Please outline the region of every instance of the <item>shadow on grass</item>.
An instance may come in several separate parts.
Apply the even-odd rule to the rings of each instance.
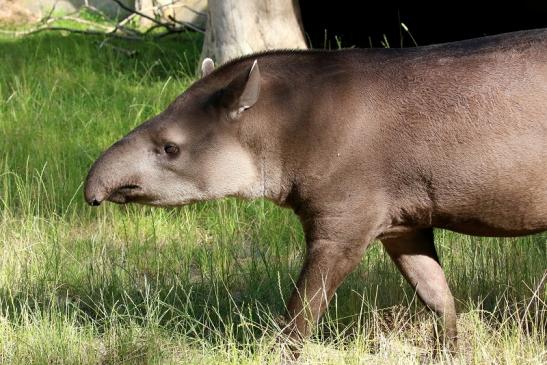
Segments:
[[[264,256],[268,263],[236,255],[223,257],[224,264],[236,267],[225,275],[209,268],[215,262],[206,260],[199,263],[196,258],[211,255],[210,248],[200,247],[179,257],[173,251],[171,260],[163,262],[163,267],[158,268],[154,258],[162,255],[152,241],[149,246],[131,252],[117,249],[106,253],[110,262],[101,268],[98,260],[90,261],[88,267],[82,269],[80,276],[74,276],[65,268],[60,277],[44,278],[42,286],[28,286],[25,292],[14,293],[3,288],[0,293],[1,303],[0,312],[14,322],[24,322],[29,316],[46,317],[68,317],[83,325],[91,325],[101,333],[110,330],[114,327],[135,324],[143,328],[158,328],[195,340],[221,344],[228,334],[234,340],[247,344],[262,336],[276,331],[276,316],[285,312],[285,304],[298,274],[299,262],[288,262],[286,257],[274,257],[269,250],[268,243],[258,244],[253,255]],[[362,264],[341,286],[318,333],[322,340],[331,340],[350,328],[349,333],[361,330],[354,327],[360,322],[371,320],[381,312],[383,325],[390,327],[388,323],[412,323],[423,320],[428,315],[410,287],[405,282],[378,244],[369,250]],[[492,318],[507,318],[507,310],[525,316],[522,323],[544,323],[547,307],[538,301],[530,302],[533,293],[521,286],[525,281],[531,287],[530,277],[540,270],[536,260],[523,258],[519,265],[532,265],[527,275],[499,278],[486,274],[480,288],[464,284],[472,282],[472,278],[459,275],[454,294],[465,303],[459,309],[465,311],[469,305],[493,313]],[[537,235],[530,240],[532,244],[545,243],[545,235]],[[523,280],[520,287],[508,288],[507,282]],[[496,247],[490,247],[484,255],[489,256]],[[137,254],[140,261],[144,266],[135,262]],[[392,319],[392,315],[403,316],[396,320]],[[261,237],[251,237],[259,242]],[[145,260],[151,254],[152,260]]]

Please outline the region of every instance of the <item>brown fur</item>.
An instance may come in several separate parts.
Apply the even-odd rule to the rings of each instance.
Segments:
[[[169,205],[230,195],[252,198],[263,196],[291,209],[300,217],[305,230],[308,252],[296,290],[289,301],[290,335],[304,337],[323,312],[337,287],[359,262],[370,241],[380,238],[390,256],[427,306],[444,318],[447,338],[456,343],[456,318],[454,302],[435,251],[432,228],[442,228],[473,235],[490,236],[518,236],[547,230],[547,30],[531,30],[447,44],[409,49],[384,49],[329,51],[279,51],[254,55],[230,62],[199,80],[160,115],[135,130],[96,162],[86,182],[86,200],[98,203],[106,198],[119,202],[136,201],[161,205]],[[160,148],[166,132],[170,139],[185,137],[188,150],[187,162],[162,163],[154,179],[141,173],[153,162],[129,156]],[[218,194],[219,185],[201,175],[224,164],[208,150],[227,150],[247,167],[249,157],[253,165],[230,179],[239,183]],[[182,186],[189,180],[202,192],[185,200],[157,187],[159,180]],[[259,87],[259,97],[249,109],[235,115],[239,95],[250,95],[248,87]],[[126,183],[138,186],[130,195],[118,188]],[[255,59],[260,67],[260,77],[248,73]]]

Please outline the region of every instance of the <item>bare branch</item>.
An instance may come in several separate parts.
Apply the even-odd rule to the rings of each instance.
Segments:
[[[131,36],[118,34],[116,33],[93,30],[83,30],[65,27],[49,26],[45,26],[23,31],[12,31],[0,30],[0,33],[19,37],[22,36],[26,36],[39,33],[46,31],[64,31],[72,33],[89,35],[102,36],[106,36],[129,40],[141,40],[142,37]]]
[[[51,17],[57,5],[57,1],[55,1],[53,5],[49,11],[40,21],[40,23],[44,23],[48,21]]]
[[[164,38],[164,37],[175,34],[179,33],[183,33],[188,31],[187,27],[181,27],[179,28],[174,28],[169,31],[155,35],[153,38],[158,39]]]
[[[139,15],[140,16],[151,21],[160,26],[162,26],[168,29],[172,29],[173,28],[170,24],[166,23],[164,23],[154,18],[129,7],[121,2],[120,0],[111,0],[114,1],[119,6],[123,9],[133,14]]]
[[[203,12],[198,11],[192,8],[185,4],[176,4],[180,1],[178,0],[174,0],[169,3],[162,4],[149,8],[145,9],[148,10],[161,10],[165,8],[171,8],[169,9],[180,8],[184,8],[195,14],[199,16],[207,17],[207,14]]]
[[[139,16],[149,20],[153,22],[158,27],[163,27],[169,31],[173,31],[175,33],[180,33],[181,31],[180,27],[174,26],[177,24],[195,31],[203,33],[206,31],[188,22],[184,22],[176,20],[173,16],[169,15],[168,18],[172,23],[163,22],[153,17],[136,10],[124,4],[119,0],[112,0],[119,6],[123,9],[131,13],[126,19],[120,22],[124,24],[129,21],[129,19],[135,16]],[[172,6],[175,2],[170,3],[172,4],[165,4],[151,8],[151,10],[156,10],[161,9],[168,6]],[[149,31],[145,32],[149,34]]]
[[[129,15],[124,19],[122,20],[118,23],[119,26],[123,26],[133,19],[137,14],[135,13],[133,13]]]
[[[145,31],[144,34],[149,34],[155,30],[162,27],[162,26],[155,24],[154,24]]]
[[[169,15],[168,18],[169,19],[173,22],[177,24],[179,24],[183,26],[191,29],[198,32],[205,33],[205,30],[200,28],[196,26],[191,23],[177,20],[171,15]]]

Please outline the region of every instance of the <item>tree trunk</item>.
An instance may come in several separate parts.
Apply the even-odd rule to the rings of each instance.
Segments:
[[[207,26],[201,58],[210,57],[217,63],[221,64],[232,59],[246,54],[273,49],[302,49],[307,48],[300,19],[300,10],[297,0],[208,0],[208,15]]]

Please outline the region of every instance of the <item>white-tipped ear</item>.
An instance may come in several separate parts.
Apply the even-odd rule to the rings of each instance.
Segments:
[[[260,91],[260,73],[258,65],[257,60],[255,60],[252,65],[249,74],[245,87],[239,99],[239,105],[238,112],[241,112],[253,106],[257,102]]]
[[[210,58],[205,58],[202,63],[201,68],[201,76],[204,77],[210,74],[214,69],[214,63],[212,59]]]
[[[252,107],[258,100],[261,87],[261,76],[257,61],[255,60],[251,67],[241,72],[222,90],[220,104],[228,110],[228,114],[231,119],[235,120],[246,110]]]

